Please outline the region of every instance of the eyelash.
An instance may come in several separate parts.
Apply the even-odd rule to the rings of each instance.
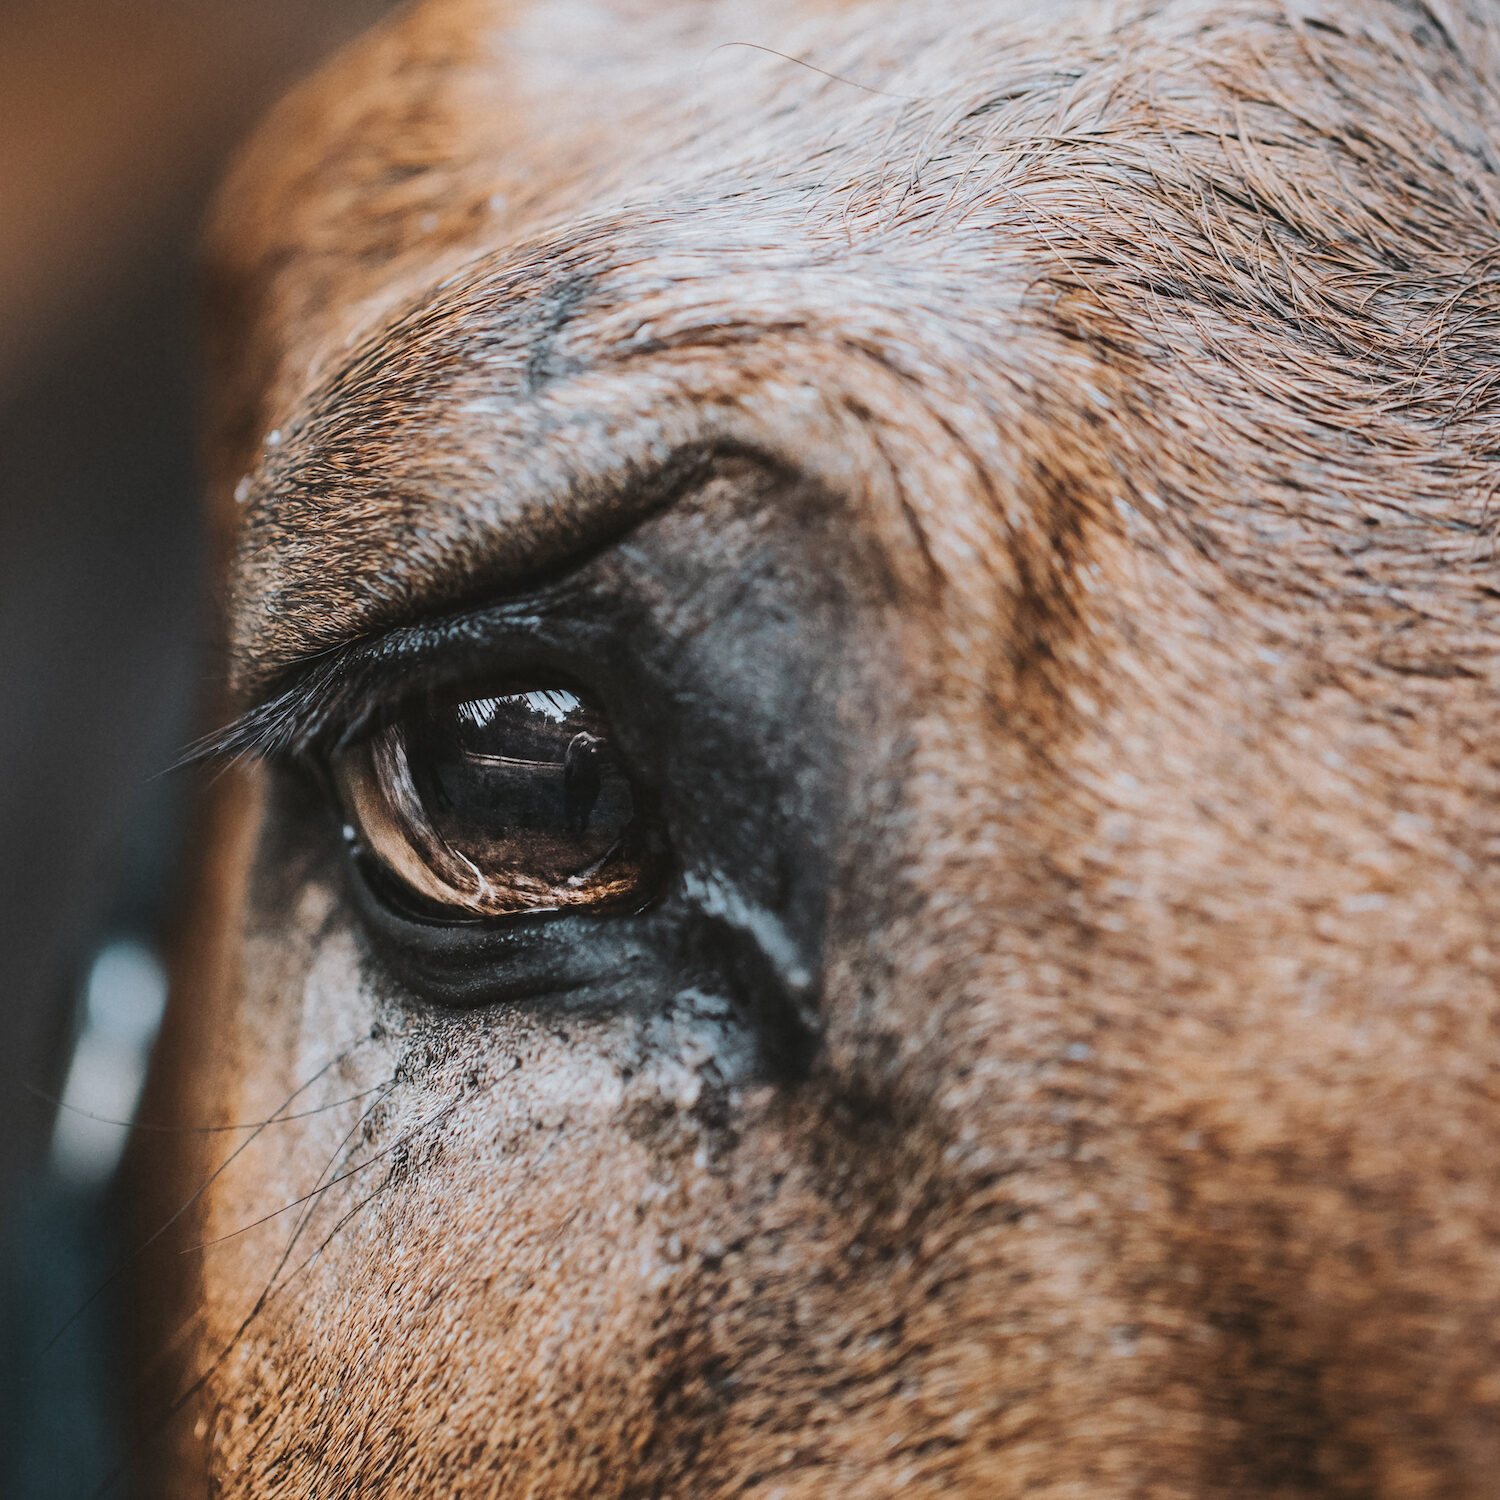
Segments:
[[[506,677],[532,675],[540,668],[534,645],[518,637],[531,634],[540,622],[535,610],[506,609],[402,628],[378,640],[344,646],[294,671],[294,680],[217,731],[189,747],[179,764],[240,760],[292,763],[326,759],[397,719],[428,695],[457,689],[469,681],[491,684]],[[515,650],[507,654],[499,638],[508,637]]]
[[[365,682],[357,671],[342,665],[316,671],[250,710],[191,749],[188,760],[238,760],[293,762],[325,757],[379,729],[409,703],[416,692],[409,680],[388,684]]]

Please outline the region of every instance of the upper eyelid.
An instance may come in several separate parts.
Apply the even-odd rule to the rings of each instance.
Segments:
[[[666,455],[617,453],[586,483],[569,467],[554,485],[546,486],[538,515],[518,515],[478,536],[449,515],[418,548],[410,536],[394,538],[390,547],[368,549],[373,556],[424,556],[432,550],[463,565],[410,569],[398,560],[390,577],[357,578],[338,567],[341,557],[358,558],[362,549],[341,549],[336,528],[318,528],[323,542],[311,550],[331,573],[341,599],[337,624],[327,618],[326,579],[308,580],[306,559],[298,552],[283,556],[285,536],[298,532],[294,523],[257,530],[256,511],[280,512],[300,453],[318,449],[319,423],[331,414],[306,419],[282,447],[265,481],[267,497],[279,503],[251,507],[231,568],[229,679],[234,688],[263,697],[305,661],[308,643],[321,640],[336,652],[344,630],[389,630],[402,624],[403,599],[428,612],[465,607],[487,583],[530,593],[568,578],[618,545],[652,515],[669,508],[685,490],[705,480],[720,457],[749,452],[743,443],[698,438],[680,444]],[[336,491],[318,495],[319,512],[338,511],[341,499]],[[494,474],[487,468],[475,484],[493,488]]]
[[[542,614],[535,599],[494,604],[445,619],[402,625],[369,640],[350,643],[294,668],[290,677],[223,727],[190,746],[178,764],[226,760],[288,760],[336,750],[374,726],[383,715],[392,715],[419,693],[462,680],[467,673],[497,664],[477,660],[498,634],[516,635],[541,624]]]
[[[513,597],[473,604],[450,615],[395,624],[374,636],[337,645],[321,655],[305,657],[280,671],[230,723],[189,747],[177,764],[233,760],[283,760],[338,748],[382,711],[389,711],[415,690],[414,674],[442,665],[461,676],[462,665],[453,658],[466,645],[481,650],[480,629],[505,624],[513,634],[537,625],[577,598],[580,583],[592,565],[610,556],[643,560],[631,539],[649,517],[669,508],[682,491],[705,480],[718,460],[734,457],[751,460],[762,468],[784,470],[787,462],[741,443],[722,441],[685,443],[669,456],[626,476],[612,491],[624,505],[626,521],[615,535],[568,558]],[[638,493],[652,495],[650,506],[624,502]]]

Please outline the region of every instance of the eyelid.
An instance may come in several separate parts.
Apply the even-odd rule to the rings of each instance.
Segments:
[[[530,578],[525,592],[442,616],[394,626],[381,634],[335,647],[283,668],[228,725],[187,748],[178,765],[224,760],[290,761],[332,752],[389,719],[438,673],[449,682],[464,678],[463,653],[469,651],[473,676],[506,671],[509,663],[496,660],[501,635],[523,656],[543,655],[549,626],[588,593],[579,582],[590,566],[615,553],[648,517],[671,507],[686,490],[703,482],[719,458],[734,455],[783,470],[785,461],[734,443],[719,440],[684,444],[665,458],[622,469],[600,493],[613,495],[619,526],[607,529],[586,546],[567,549],[550,575]],[[231,682],[246,671],[243,661],[230,674]],[[558,650],[558,657],[578,656]]]
[[[553,589],[546,598],[508,601],[448,618],[398,627],[372,640],[352,643],[293,669],[292,680],[189,749],[178,764],[240,759],[288,762],[336,752],[396,718],[417,698],[483,681],[487,691],[497,679],[541,673],[566,680],[576,653],[563,650],[554,624],[567,593]]]
[[[360,374],[334,377],[311,412],[291,421],[262,478],[262,502],[249,508],[231,563],[230,680],[235,688],[260,697],[313,641],[333,650],[342,631],[373,637],[409,614],[425,617],[466,607],[486,588],[523,595],[574,576],[709,475],[718,456],[747,452],[742,442],[695,436],[662,454],[655,418],[637,435],[624,423],[604,447],[562,444],[550,423],[519,451],[526,459],[509,483],[497,481],[496,454],[487,447],[492,416],[461,403],[450,416],[474,415],[484,430],[448,451],[455,464],[443,487],[499,496],[477,545],[471,508],[439,497],[412,505],[403,486],[364,485],[352,496],[329,469],[368,473],[372,464],[386,478],[402,470],[406,456],[397,427],[395,451],[382,463],[379,438],[367,437],[342,465],[336,460],[366,377],[374,374],[382,405],[390,398],[385,376],[393,352],[389,333],[367,349]],[[351,503],[385,545],[349,549],[321,522],[304,535],[294,521],[312,491],[318,517],[336,516]],[[315,463],[321,480],[309,486],[304,468]],[[482,450],[487,457],[477,473],[467,460]],[[329,589],[340,599],[337,618],[329,613]]]

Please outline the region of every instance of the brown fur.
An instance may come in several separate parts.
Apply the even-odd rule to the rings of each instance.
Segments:
[[[648,1036],[625,1019],[413,1006],[371,966],[327,862],[296,851],[299,825],[264,768],[225,777],[171,1068],[183,1119],[251,1120],[386,1090],[259,1135],[201,1198],[195,1240],[226,1235],[366,1162],[372,1167],[198,1257],[171,1372],[188,1399],[170,1452],[176,1493],[235,1495],[1314,1497],[1488,1496],[1500,1461],[1500,1240],[1497,971],[1496,349],[1500,323],[1500,19],[1481,0],[874,5],[760,9],[754,38],[814,66],[739,47],[747,24],[729,4],[570,11],[434,0],[373,36],[280,110],[230,185],[213,235],[214,491],[228,558],[233,692],[253,698],[291,661],[576,559],[652,503],[624,482],[667,452],[719,444],[802,477],[756,501],[823,557],[880,560],[850,678],[864,684],[817,999],[823,1045],[805,1082],[716,1082],[712,1024],[679,1015]],[[741,480],[725,473],[693,503],[730,534]],[[164,1181],[191,1189],[224,1154],[181,1152]]]

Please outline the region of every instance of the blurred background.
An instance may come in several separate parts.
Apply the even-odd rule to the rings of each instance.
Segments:
[[[237,142],[290,82],[389,8],[388,0],[0,0],[0,1026],[0,1498],[52,1500],[122,1492],[110,1479],[123,1456],[114,1398],[128,1377],[113,1352],[111,1288],[92,1296],[132,1247],[111,1210],[110,1182],[133,1108],[164,995],[159,942],[187,878],[176,860],[190,787],[165,770],[197,731],[208,601],[195,490],[194,240],[209,191]]]

